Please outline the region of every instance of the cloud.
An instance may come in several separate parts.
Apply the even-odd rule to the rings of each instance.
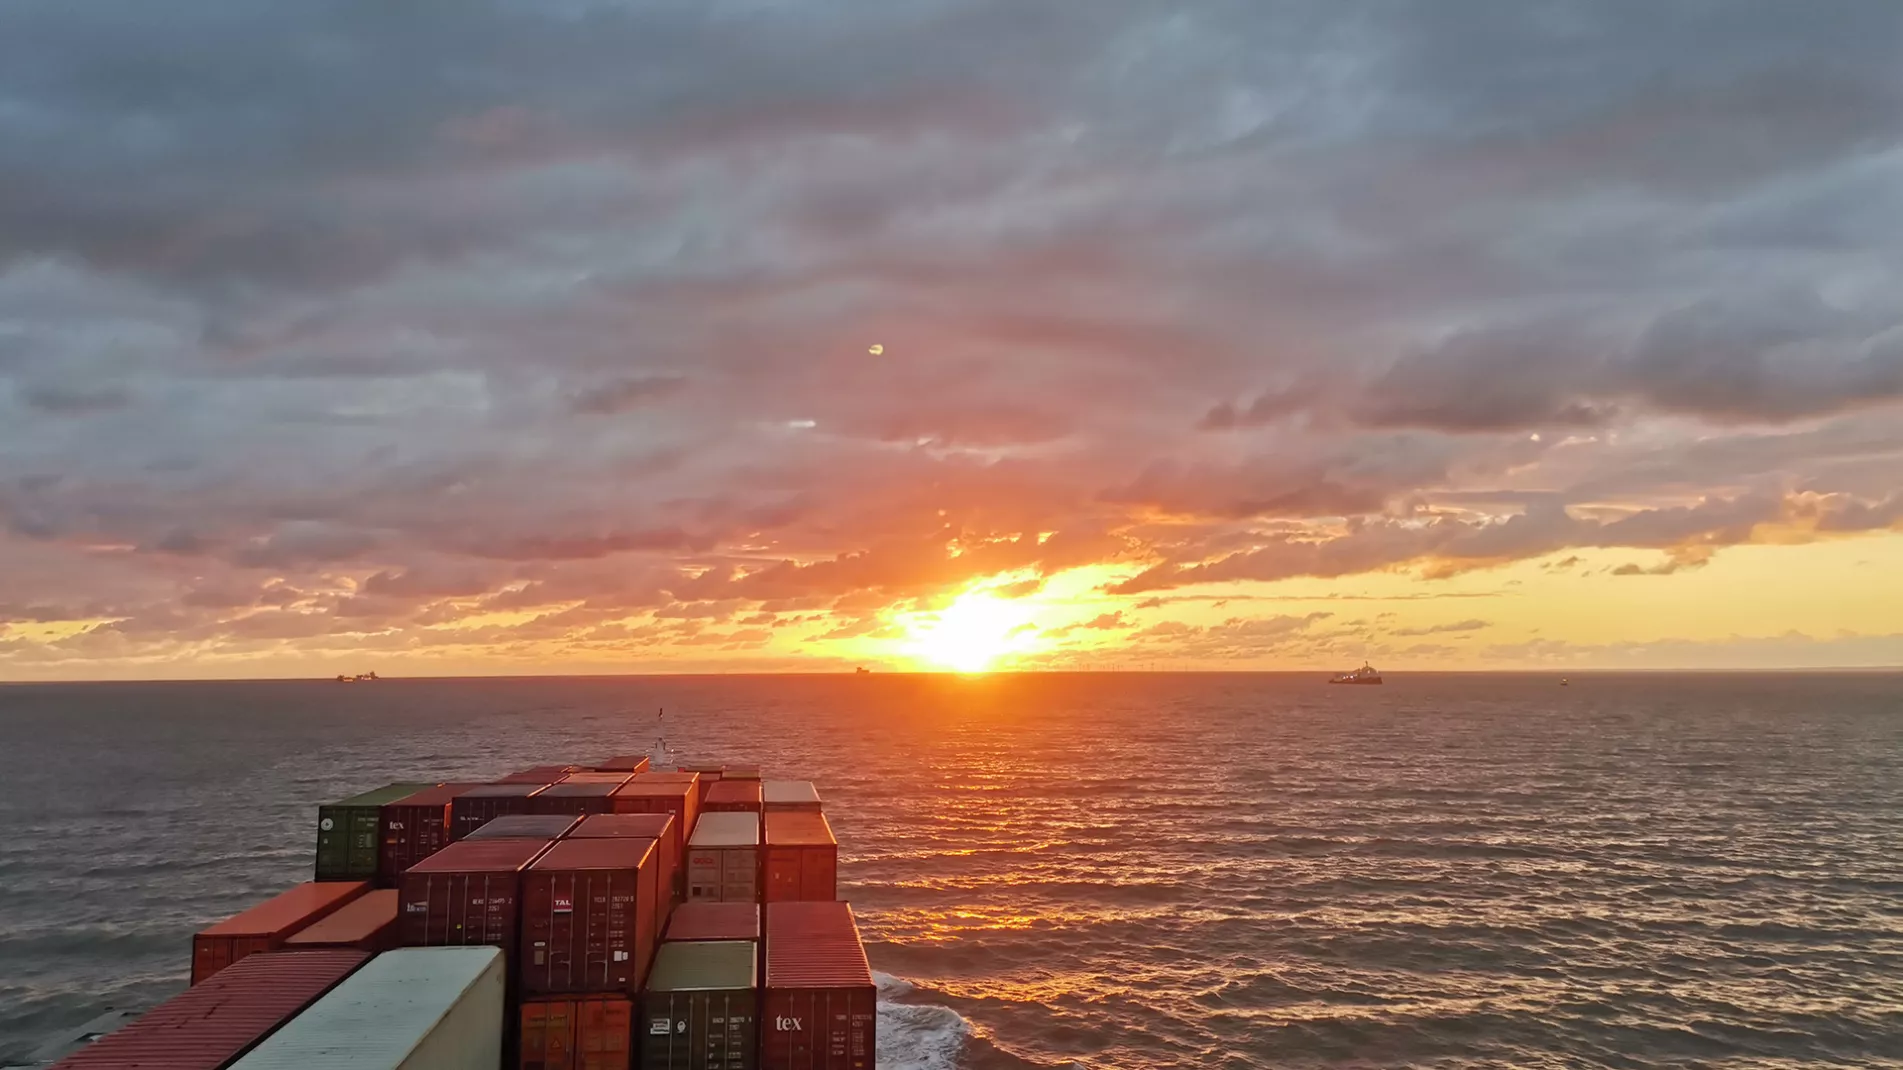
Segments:
[[[1455,12],[1242,3],[1166,11],[1124,0],[1032,10],[999,0],[880,7],[423,0],[396,6],[95,5],[19,0],[0,9],[0,563],[6,605],[121,622],[69,645],[0,655],[145,663],[321,650],[451,650],[521,666],[567,642],[598,654],[639,634],[670,655],[761,665],[818,632],[868,640],[892,614],[986,584],[1003,598],[1049,599],[1078,568],[1130,601],[1101,608],[1128,624],[1202,583],[1242,606],[1241,583],[1465,571],[1588,548],[1654,551],[1679,570],[1745,541],[1799,542],[1895,529],[1903,448],[1903,281],[1887,252],[1903,240],[1903,92],[1892,53],[1903,10],[1874,2],[1806,12],[1667,6],[1639,21],[1589,0],[1480,4]],[[1243,651],[1245,626],[1141,638]],[[674,632],[677,614],[705,612],[735,628]]]
[[[1471,632],[1490,628],[1492,623],[1478,618],[1416,628],[1395,629],[1389,633],[1395,636],[1423,636],[1427,635]]]

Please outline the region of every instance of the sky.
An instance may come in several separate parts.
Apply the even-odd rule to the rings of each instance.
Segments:
[[[1048,0],[312,0],[11,0],[0,8],[0,680],[385,674],[1042,669],[1307,670],[1775,668],[1903,665],[1903,5],[1890,0],[1474,0],[1355,2]]]

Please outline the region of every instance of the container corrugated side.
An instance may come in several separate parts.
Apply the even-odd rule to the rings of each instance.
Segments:
[[[378,876],[381,833],[381,806],[434,786],[430,783],[395,783],[318,807],[314,879],[320,881],[373,880]]]
[[[642,1000],[641,1014],[635,1025],[641,1070],[753,1070],[758,1060],[758,945],[750,942],[680,942],[661,945]]]
[[[761,1014],[761,1070],[867,1070],[876,1059],[876,991],[859,930],[850,907],[846,903],[788,902],[768,904],[765,909],[766,971]]]
[[[814,900],[823,901],[837,899],[838,845],[826,818],[821,812],[768,812],[764,819],[764,831],[762,900],[766,902]]]
[[[449,827],[450,806],[456,797],[476,785],[472,783],[455,783],[441,785],[383,805],[380,809],[379,881],[392,886],[395,878],[414,864],[442,849],[450,842]]]
[[[755,902],[759,900],[761,851],[759,844],[759,816],[752,813],[707,813],[702,816],[692,835],[685,866],[687,901]]]
[[[566,838],[577,840],[615,838],[652,839],[657,845],[659,867],[657,878],[660,893],[656,898],[656,932],[664,928],[675,901],[684,894],[682,848],[677,834],[678,821],[672,814],[609,814],[585,816]]]
[[[654,840],[592,839],[557,842],[524,873],[522,883],[520,974],[524,992],[538,994],[622,992],[637,996],[657,941],[657,899],[660,894],[658,852]]]
[[[248,1050],[367,961],[368,955],[358,951],[326,949],[253,955],[150,1010],[139,1019],[91,1043],[56,1063],[51,1070],[218,1070]]]
[[[498,783],[474,786],[453,799],[450,811],[450,841],[458,841],[495,818],[528,812],[528,798],[547,787],[548,783]]]
[[[519,900],[521,872],[549,846],[540,840],[479,840],[458,842],[403,874],[400,886],[402,910],[399,931],[401,943],[410,947],[492,945],[513,952],[516,947],[520,920]]]
[[[249,955],[278,948],[292,934],[330,914],[370,890],[367,881],[344,882],[307,882],[293,887],[234,916],[199,931],[192,940],[191,983],[198,984]]]
[[[494,1070],[501,1064],[506,980],[502,951],[489,947],[401,949],[382,954],[323,996],[236,1063],[232,1070]]]

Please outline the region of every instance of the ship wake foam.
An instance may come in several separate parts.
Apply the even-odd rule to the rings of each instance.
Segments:
[[[878,1000],[877,1065],[885,1070],[957,1070],[972,1032],[970,1022],[948,1007],[898,1001],[914,991],[912,983],[887,974],[875,972]]]

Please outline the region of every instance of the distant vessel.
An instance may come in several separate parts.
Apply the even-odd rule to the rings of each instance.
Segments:
[[[1380,673],[1369,664],[1365,663],[1361,668],[1352,672],[1338,675],[1331,678],[1328,683],[1335,684],[1376,685],[1384,683]]]
[[[1569,679],[1563,677],[1559,682],[1560,686],[1564,687],[1569,685]]]
[[[870,674],[870,670],[862,666],[856,668],[856,675],[866,675]]]
[[[336,677],[336,682],[343,683],[366,682],[375,682],[380,679],[373,670],[372,672],[358,674],[354,676],[341,674]]]

